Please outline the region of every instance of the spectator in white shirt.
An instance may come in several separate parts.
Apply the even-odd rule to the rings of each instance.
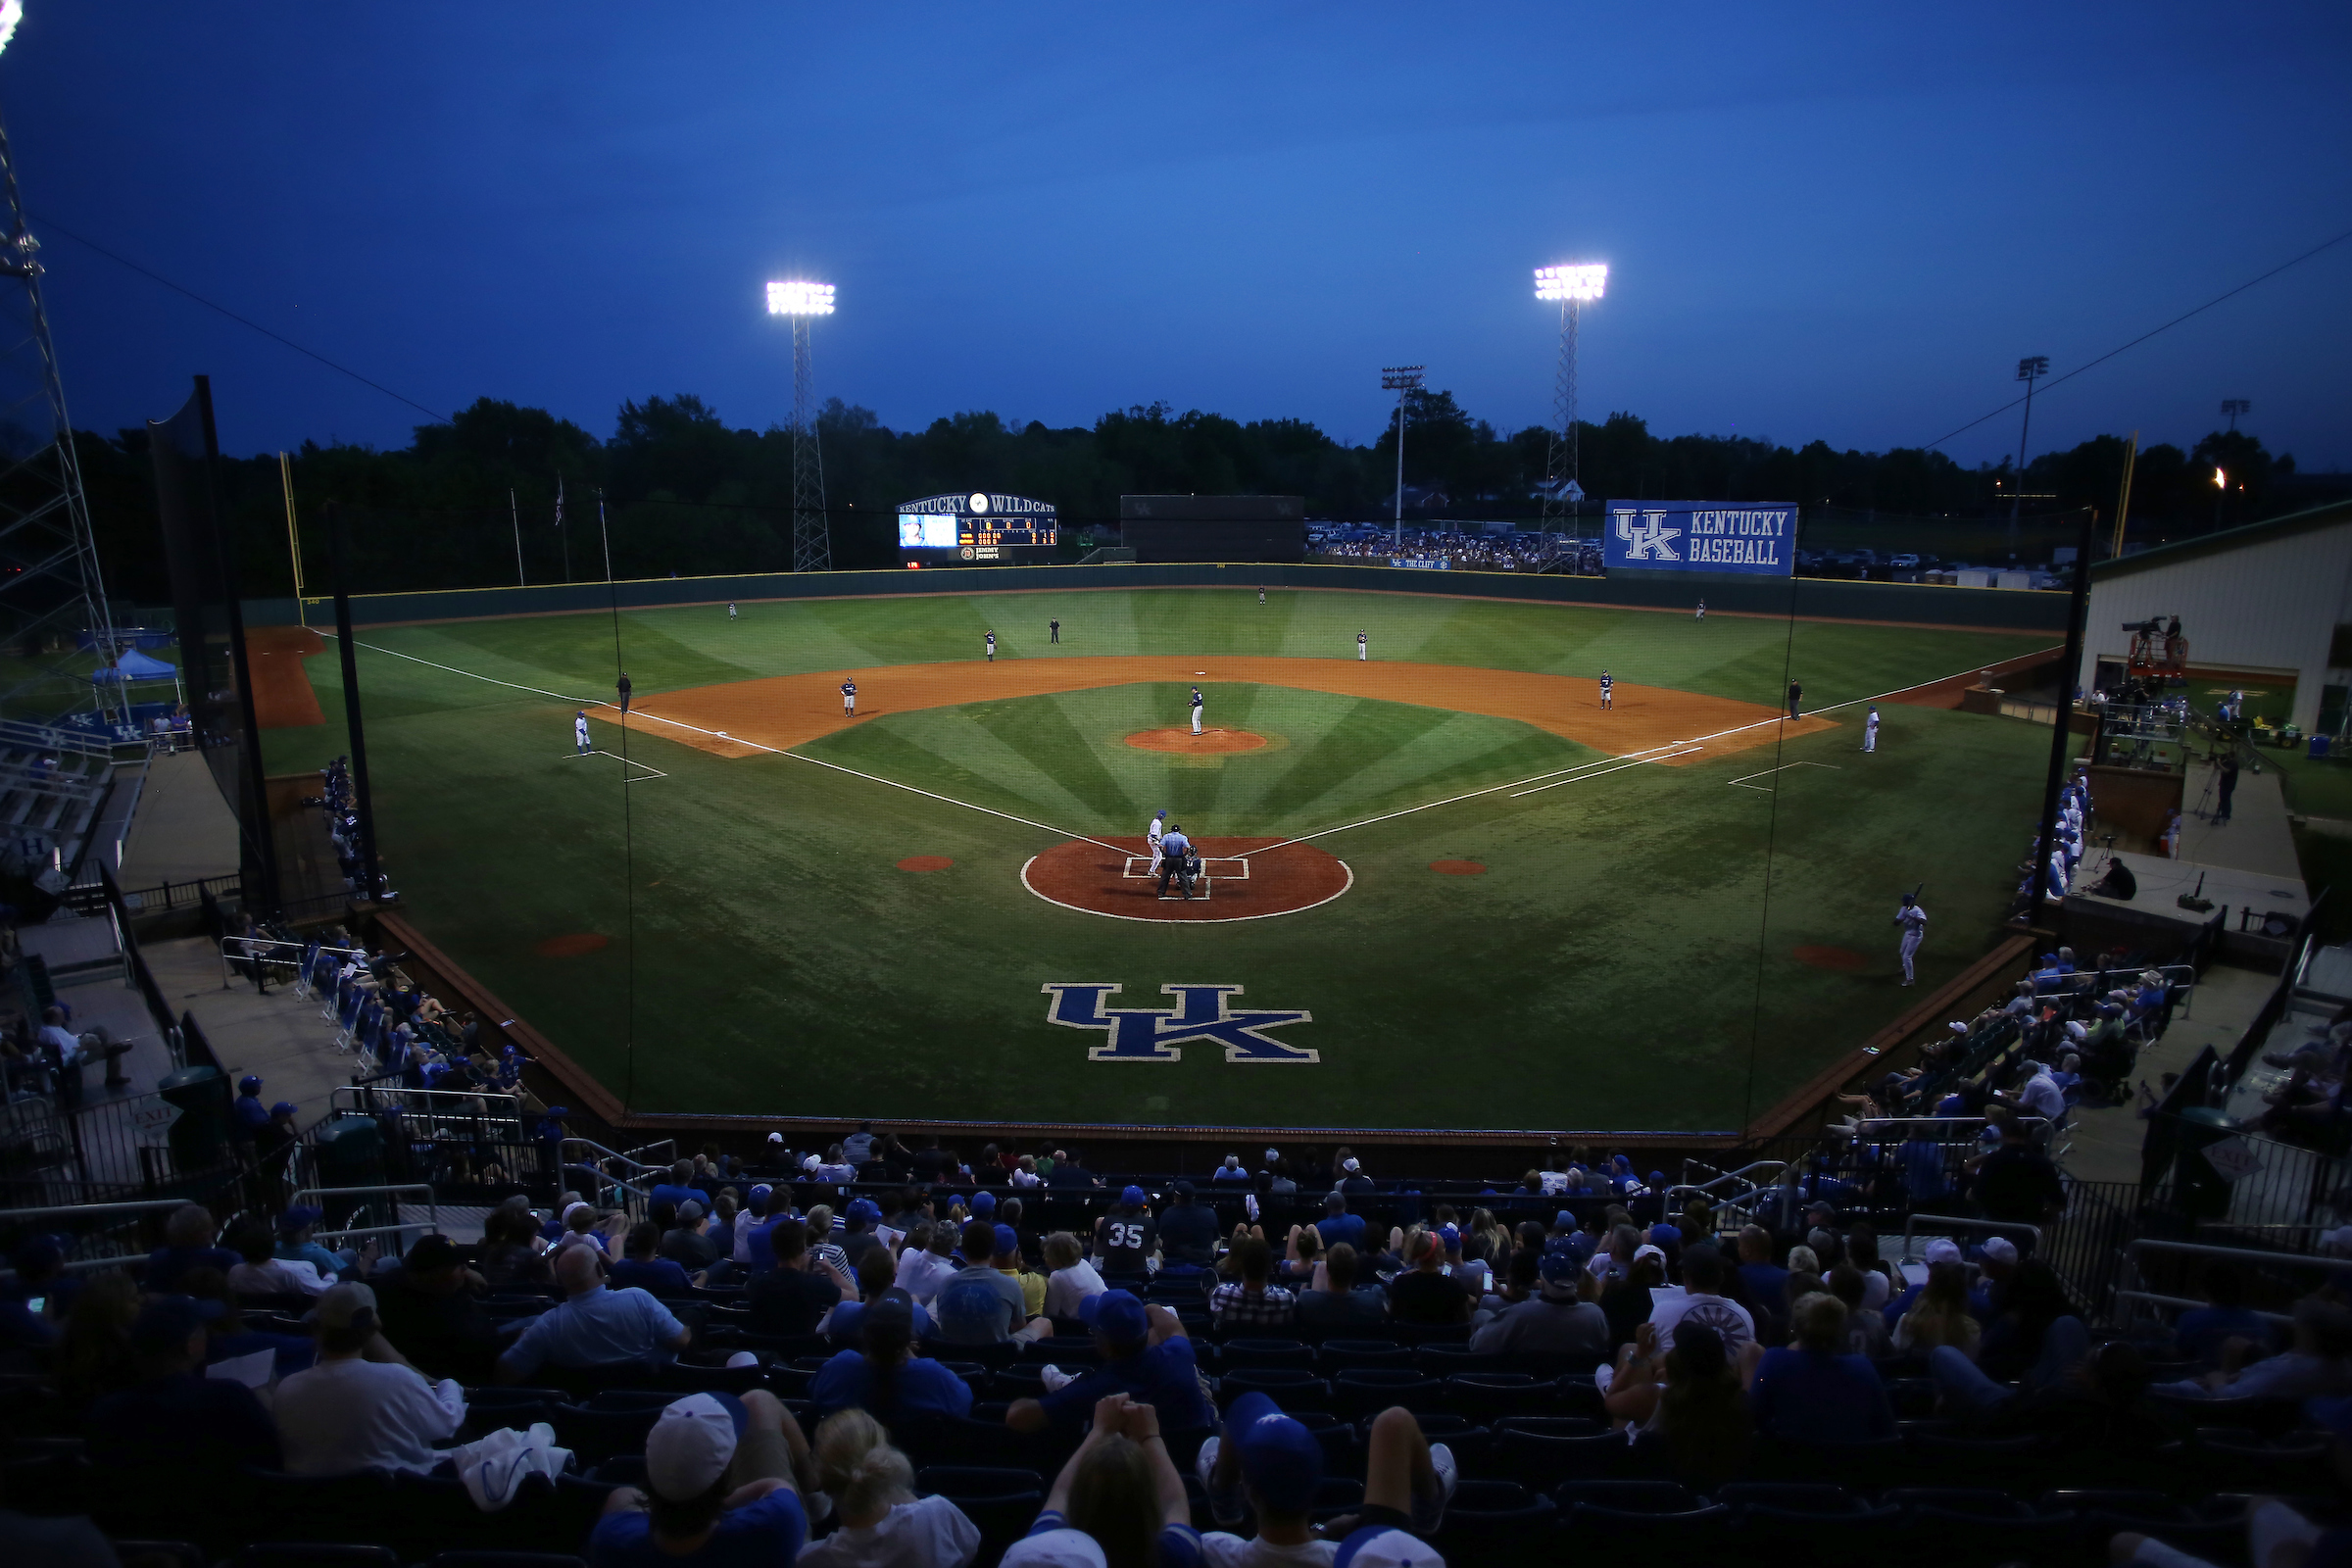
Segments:
[[[1754,1319],[1747,1309],[1719,1295],[1726,1266],[1714,1246],[1704,1245],[1686,1250],[1681,1262],[1683,1289],[1678,1293],[1661,1289],[1653,1294],[1653,1307],[1649,1322],[1654,1326],[1660,1353],[1672,1351],[1676,1326],[1685,1320],[1708,1325],[1722,1336],[1727,1353],[1736,1358],[1743,1346],[1756,1342]]]
[[[1083,1301],[1104,1292],[1108,1287],[1095,1267],[1083,1257],[1083,1249],[1074,1235],[1058,1231],[1043,1239],[1043,1253],[1051,1271],[1044,1303],[1045,1316],[1057,1319],[1077,1319]]]
[[[917,1224],[909,1231],[907,1244],[900,1257],[894,1283],[919,1304],[930,1305],[942,1284],[958,1270],[955,1254],[958,1233],[953,1225],[942,1221],[935,1225]]]
[[[466,1416],[463,1391],[453,1379],[431,1384],[378,1334],[375,1296],[368,1286],[339,1283],[321,1298],[317,1312],[318,1364],[281,1382],[273,1403],[286,1471],[299,1475],[337,1475],[371,1469],[428,1473],[443,1457],[432,1445],[455,1435]]]
[[[913,1472],[907,1456],[890,1445],[888,1432],[865,1410],[853,1405],[824,1418],[812,1443],[813,1461],[825,1494],[833,1498],[840,1526],[827,1537],[803,1548],[793,1562],[806,1568],[964,1568],[975,1560],[981,1541],[979,1530],[944,1495],[912,1496]]]

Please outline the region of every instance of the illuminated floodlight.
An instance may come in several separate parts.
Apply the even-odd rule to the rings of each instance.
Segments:
[[[1536,295],[1540,301],[1585,303],[1602,298],[1608,272],[1607,264],[1573,264],[1535,269]]]
[[[767,285],[767,312],[772,315],[797,316],[825,316],[835,313],[835,285],[810,281],[770,280]]]
[[[18,27],[23,18],[23,0],[0,0],[0,51],[4,51]]]

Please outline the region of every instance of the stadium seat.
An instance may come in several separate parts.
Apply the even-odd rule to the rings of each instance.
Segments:
[[[117,1561],[124,1568],[210,1568],[212,1558],[198,1544],[186,1541],[154,1541],[117,1538],[113,1543]]]
[[[1492,1372],[1522,1372],[1526,1370],[1514,1356],[1474,1352],[1462,1347],[1446,1345],[1423,1345],[1415,1348],[1414,1367],[1426,1375],[1442,1377]]]
[[[583,1559],[571,1555],[538,1552],[455,1549],[439,1552],[429,1559],[426,1568],[586,1568]]]
[[[1448,1501],[1443,1523],[1430,1544],[1450,1563],[1487,1565],[1548,1564],[1557,1562],[1560,1545],[1551,1529],[1558,1508],[1551,1498],[1515,1482],[1462,1479]]]
[[[662,1369],[661,1382],[664,1391],[675,1396],[701,1392],[725,1393],[739,1395],[762,1386],[768,1369],[762,1366],[735,1367],[681,1362],[668,1363]]]
[[[1533,1375],[1522,1372],[1483,1372],[1448,1376],[1442,1396],[1446,1406],[1484,1424],[1516,1415],[1541,1416],[1552,1413],[1558,1407],[1557,1384],[1538,1381]]]
[[[1820,1560],[1835,1562],[1875,1560],[1879,1552],[1895,1542],[1902,1514],[1897,1507],[1876,1506],[1839,1485],[1808,1483],[1733,1482],[1717,1487],[1713,1499],[1731,1509],[1742,1547],[1814,1554]]]
[[[401,1568],[399,1556],[391,1547],[377,1544],[339,1544],[307,1542],[259,1543],[245,1547],[229,1560],[229,1568]]]
[[[1339,1338],[1325,1340],[1317,1348],[1316,1365],[1328,1375],[1351,1368],[1414,1370],[1416,1353],[1414,1348],[1387,1340]]]
[[[1416,1413],[1444,1408],[1445,1382],[1413,1371],[1353,1368],[1337,1373],[1331,1383],[1335,1409],[1353,1419],[1367,1419],[1387,1408],[1399,1405]]]
[[[918,1471],[914,1491],[919,1496],[941,1495],[953,1502],[981,1533],[980,1560],[992,1561],[1027,1531],[1044,1505],[1045,1481],[1037,1471],[1018,1468],[937,1466]]]
[[[2046,1556],[2077,1528],[2072,1514],[2044,1514],[2009,1493],[1982,1488],[1912,1487],[1891,1489],[1882,1494],[1881,1504],[1901,1510],[1911,1558],[1914,1562],[1970,1565]]]
[[[1601,1442],[1627,1447],[1625,1436],[1611,1432],[1605,1423],[1578,1418],[1541,1417],[1505,1417],[1493,1430],[1491,1466],[1497,1476],[1543,1490],[1574,1476],[1604,1474],[1596,1455]]]
[[[646,1438],[661,1414],[660,1404],[649,1408],[620,1409],[569,1406],[550,1412],[558,1446],[571,1449],[578,1467],[592,1469],[612,1455],[643,1452]]]
[[[1325,1410],[1333,1407],[1333,1385],[1310,1371],[1286,1368],[1250,1368],[1228,1373],[1220,1381],[1220,1396],[1227,1403],[1243,1393],[1256,1392],[1266,1394],[1284,1410]]]
[[[1228,1371],[1248,1367],[1266,1367],[1310,1370],[1317,1366],[1315,1349],[1297,1340],[1262,1339],[1231,1339],[1219,1346],[1217,1359],[1220,1368]]]
[[[1675,1483],[1638,1480],[1566,1482],[1555,1494],[1571,1538],[1579,1553],[1613,1547],[1623,1548],[1643,1560],[1681,1561],[1721,1545],[1732,1515],[1729,1507],[1711,1503]]]
[[[2057,1490],[2043,1494],[2039,1507],[2045,1515],[2072,1515],[2077,1519],[2076,1536],[2082,1553],[2101,1552],[2116,1534],[2127,1532],[2151,1535],[2190,1554],[2213,1560],[2238,1556],[2245,1535],[2244,1510],[2238,1505],[2184,1504],[2159,1492],[2142,1489],[2119,1490]]]
[[[2051,1445],[2038,1436],[1994,1437],[1922,1432],[1907,1440],[1915,1474],[1931,1475],[1953,1487],[2015,1490],[2032,1495],[2048,1479]]]
[[[2329,1439],[2320,1434],[2292,1434],[2269,1439],[2240,1428],[2197,1428],[2188,1448],[2187,1462],[2203,1486],[2214,1490],[2269,1493],[2328,1491],[2330,1479]]]
[[[1592,1381],[1592,1374],[1572,1372],[1563,1375],[1554,1390],[1552,1411],[1556,1415],[1581,1416],[1588,1420],[1598,1421],[1607,1419],[1609,1409],[1601,1401],[1599,1386]]]
[[[1820,1445],[1776,1441],[1757,1445],[1746,1473],[1753,1481],[1779,1483],[1827,1483],[1869,1490],[1896,1484],[1921,1472],[1908,1464],[1913,1451],[1900,1437],[1880,1441]]]

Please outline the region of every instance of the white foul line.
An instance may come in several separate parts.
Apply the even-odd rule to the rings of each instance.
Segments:
[[[1823,764],[1816,762],[1799,760],[1784,763],[1769,769],[1727,782],[1729,786],[1749,788],[1764,793],[1772,793],[1774,788],[1752,784],[1749,780],[1767,776],[1788,768],[1801,767],[1812,767],[1830,770],[1840,770],[1837,764]]]
[[[1662,756],[1635,758],[1631,760],[1619,759],[1614,765],[1596,769],[1575,778],[1564,779],[1516,792],[1510,798],[1515,799],[1570,784],[1579,783],[1615,772],[1652,763],[1660,763],[1703,750],[1703,746],[1691,745],[1682,750],[1669,752]]]

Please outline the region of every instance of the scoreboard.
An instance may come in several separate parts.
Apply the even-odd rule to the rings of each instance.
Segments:
[[[910,564],[917,564],[927,554],[940,561],[993,561],[1012,559],[1005,552],[1053,547],[1058,544],[1057,513],[1054,505],[1022,497],[983,492],[929,497],[898,507],[899,542]]]

